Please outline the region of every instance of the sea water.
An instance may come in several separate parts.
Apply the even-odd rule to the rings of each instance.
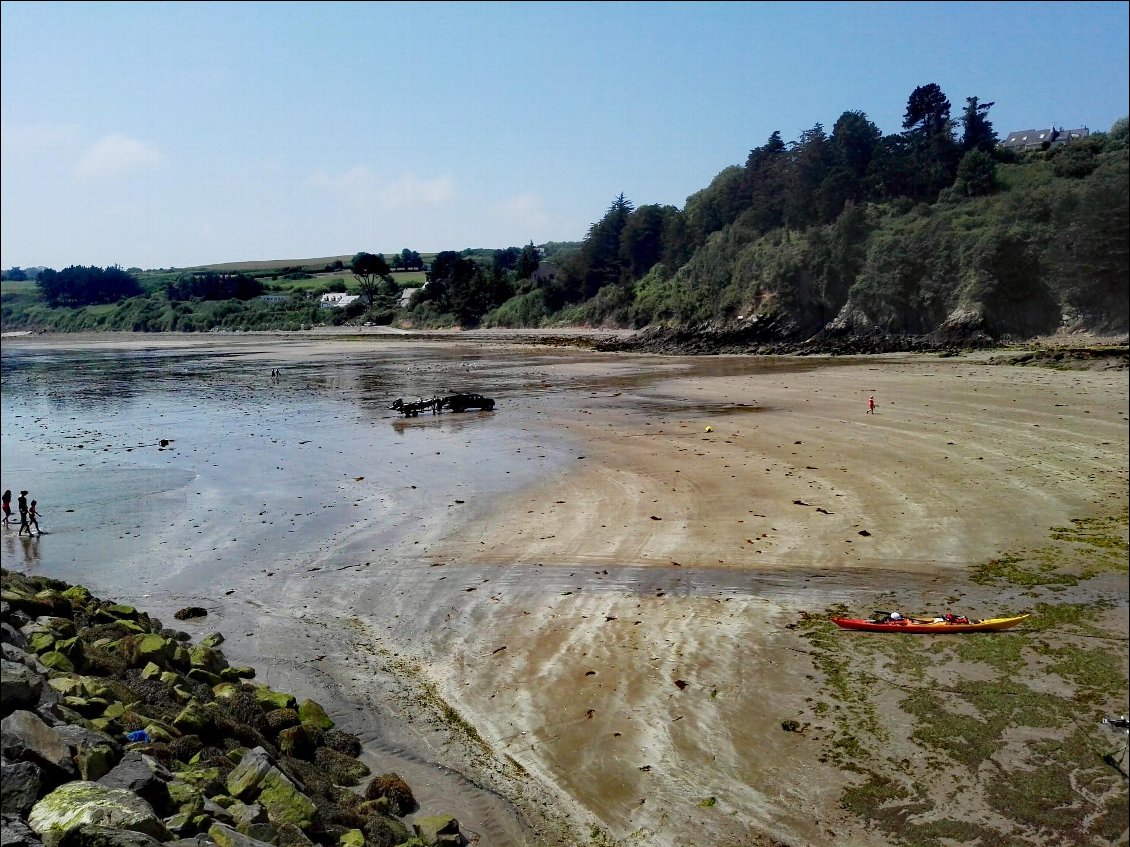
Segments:
[[[339,352],[288,357],[257,349],[56,350],[5,344],[0,362],[0,444],[3,488],[13,491],[13,510],[20,489],[39,502],[41,537],[18,536],[18,514],[3,532],[2,566],[88,585],[91,590],[131,595],[222,583],[254,569],[283,573],[385,554],[452,520],[452,506],[509,491],[542,476],[565,455],[564,446],[543,435],[535,438],[508,413],[507,398],[491,390],[492,375],[477,373],[474,389],[496,395],[497,411],[404,418],[388,408],[397,397],[425,396],[455,382],[466,383],[467,353],[456,348],[392,346],[344,355]],[[498,372],[494,377],[503,384],[515,375]]]

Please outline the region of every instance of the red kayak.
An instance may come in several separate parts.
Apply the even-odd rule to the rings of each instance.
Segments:
[[[1030,613],[1017,616],[987,619],[978,621],[950,622],[943,620],[929,621],[903,618],[898,620],[879,621],[858,619],[832,618],[833,622],[842,629],[873,632],[930,633],[958,633],[1002,630],[1018,625],[1030,616]]]

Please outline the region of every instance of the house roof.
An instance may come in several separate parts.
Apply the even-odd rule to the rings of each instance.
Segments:
[[[1038,129],[1032,129],[1010,132],[1004,141],[1000,142],[1001,147],[1037,147],[1045,144],[1057,146],[1068,141],[1089,136],[1089,129],[1085,127],[1067,130],[1050,127]]]

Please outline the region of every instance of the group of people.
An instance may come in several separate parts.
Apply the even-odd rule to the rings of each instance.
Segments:
[[[22,490],[18,496],[17,504],[20,515],[20,525],[18,534],[22,536],[26,530],[29,537],[33,535],[32,529],[36,536],[43,534],[38,524],[37,500],[28,501],[28,491]],[[9,526],[12,514],[11,502],[12,496],[11,490],[4,490],[2,497],[3,525]]]

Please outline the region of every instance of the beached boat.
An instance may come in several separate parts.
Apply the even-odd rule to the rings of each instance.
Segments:
[[[872,620],[837,618],[832,619],[835,624],[843,629],[873,632],[928,633],[956,633],[1003,630],[1018,625],[1028,618],[1031,614],[1024,614],[1019,616],[995,618],[975,621],[952,622],[944,620],[927,620],[918,618],[881,621]]]

